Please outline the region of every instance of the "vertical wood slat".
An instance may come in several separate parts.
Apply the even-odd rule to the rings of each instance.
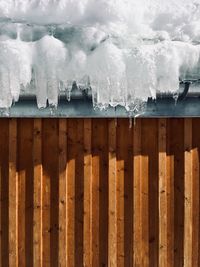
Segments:
[[[0,120],[0,167],[0,178],[1,176],[0,185],[0,225],[1,223],[0,232],[0,244],[1,242],[0,251],[0,266],[9,266],[9,207],[9,203],[8,205],[9,199],[8,200],[9,190],[9,177],[8,168],[9,162],[8,158],[9,150],[8,142],[9,142],[8,138],[9,134],[9,120],[5,119],[1,119],[3,120]]]
[[[161,267],[168,266],[167,255],[167,246],[168,232],[167,225],[168,227],[167,220],[167,188],[167,165],[166,160],[167,162],[166,149],[166,131],[167,133],[166,127],[167,127],[166,123],[166,119],[159,119],[159,141],[158,139],[159,145],[159,266]]]
[[[59,122],[59,266],[67,267],[67,252],[66,254],[67,248],[67,216],[67,160],[66,162],[67,156],[67,123],[65,119],[60,119]]]
[[[42,196],[43,188],[42,190],[43,180],[42,155],[42,120],[40,119],[34,119],[33,134],[33,149],[34,179],[33,185],[34,187],[34,195],[33,199],[34,205],[33,203],[34,208],[33,221],[34,221],[33,226],[33,262],[34,266],[42,267],[43,265],[43,258],[42,260],[43,252],[43,246],[42,227],[43,229],[42,222],[42,215],[43,207]]]
[[[134,125],[133,140],[133,171],[134,169],[133,178],[134,180],[133,185],[134,189],[133,198],[134,207],[133,216],[133,256],[134,266],[137,267],[141,266],[141,258],[142,236],[141,228],[142,224],[141,205],[141,178],[142,180],[141,171],[141,121],[139,118],[137,121],[136,119],[136,124]]]
[[[109,132],[109,238],[109,263],[108,267],[113,267],[118,266],[117,263],[117,191],[116,160],[116,123],[115,119],[111,119],[113,120],[109,120],[108,130]]]
[[[142,144],[142,148],[141,169],[141,192],[140,190],[141,198],[141,231],[142,235],[141,250],[141,265],[145,267],[149,266],[149,235],[149,182],[150,175],[149,170],[150,172],[149,165],[149,153],[148,148],[149,144],[149,140],[146,138],[148,134],[150,128],[151,122],[147,120],[144,120],[142,124],[141,135],[142,140],[143,140]]]
[[[190,119],[185,119],[184,122],[184,157],[185,163],[184,184],[184,206],[185,210],[184,217],[184,267],[187,267],[192,266],[192,243],[193,237],[192,228],[193,222],[192,217],[193,201],[192,199],[193,195],[193,191],[192,170],[192,120]]]
[[[124,266],[125,261],[124,263],[125,254],[124,247],[125,243],[124,236],[124,226],[125,221],[124,212],[124,202],[125,198],[124,197],[125,193],[124,189],[125,185],[125,161],[124,152],[125,146],[124,133],[125,135],[124,126],[124,120],[122,119],[118,119],[116,130],[117,132],[116,140],[117,146],[117,160],[116,165],[117,171],[115,181],[116,179],[117,192],[116,196],[117,204],[117,253],[117,266]],[[128,130],[127,128],[126,131]]]
[[[32,153],[30,153],[33,149],[33,124],[31,120],[27,119],[18,119],[18,127],[17,131],[18,137],[17,154],[18,152],[17,160],[18,182],[18,250],[19,266],[29,266],[33,265],[33,247],[32,249],[33,241],[33,162]]]
[[[28,133],[27,132],[28,128],[24,129],[22,124],[22,120],[20,118],[18,121],[18,129],[17,133],[19,137],[17,149],[18,149],[18,154],[19,156],[17,162],[18,160],[18,227],[19,225],[18,232],[18,256],[19,264],[20,266],[24,266],[26,265],[25,252],[25,227],[26,229],[25,220],[25,208],[26,188],[26,170],[25,166],[23,166],[28,155],[25,155],[24,151],[22,151],[26,146],[26,142],[25,137]]]
[[[9,122],[9,266],[14,267],[14,266],[18,266],[18,214],[18,185],[17,164],[17,120],[15,119],[10,119]]]
[[[75,155],[76,151],[75,147],[76,137],[76,124],[74,119],[72,119],[68,121],[68,130],[67,151],[67,266],[74,267],[75,265],[75,170],[76,166]]]
[[[193,147],[192,156],[192,165],[193,185],[194,194],[193,197],[193,204],[194,202],[193,209],[193,260],[193,266],[199,266],[200,264],[200,169],[199,162],[200,156],[199,158],[200,146],[200,138],[199,134],[200,126],[200,119],[198,118],[192,120],[193,125],[192,126],[192,149]]]
[[[99,242],[100,238],[100,225],[99,221],[100,215],[100,162],[101,164],[100,151],[101,147],[100,143],[101,125],[102,125],[101,121],[93,120],[92,127],[92,266],[98,266],[99,264],[99,254],[100,246]]]
[[[27,133],[18,134],[20,128],[18,120],[9,120],[9,130],[8,139],[5,143],[8,147],[9,168],[8,173],[8,208],[6,204],[6,199],[2,199],[1,209],[8,209],[8,253],[4,252],[0,257],[2,264],[6,262],[5,256],[9,258],[9,266],[19,266],[24,264],[24,254],[27,262],[27,257],[33,248],[33,262],[35,266],[46,266],[58,263],[63,266],[75,266],[83,261],[83,266],[106,266],[106,256],[110,266],[125,266],[123,253],[129,248],[124,233],[127,226],[125,220],[129,215],[125,215],[127,201],[125,194],[125,188],[127,181],[125,161],[129,162],[127,158],[127,150],[122,147],[129,140],[118,140],[118,132],[120,125],[113,120],[108,121],[108,129],[104,129],[104,120],[95,122],[98,141],[94,140],[92,119],[85,119],[77,132],[76,127],[79,122],[71,119],[59,121],[59,136],[56,138],[56,129],[53,130],[53,140],[50,134],[52,134],[47,121],[42,127],[42,120],[38,119],[34,120],[33,145],[33,169],[33,191],[30,187],[32,182],[24,182],[27,178],[26,173],[29,160],[25,158],[18,158],[23,148],[23,140]],[[138,119],[133,130],[133,183],[134,183],[132,200],[134,205],[134,213],[130,209],[133,223],[133,237],[130,246],[133,252],[134,266],[157,266],[156,255],[159,255],[159,266],[183,266],[198,266],[200,257],[199,246],[199,155],[200,143],[196,129],[200,121],[194,123],[195,119],[175,120],[170,124],[171,129],[168,136],[168,124],[165,118],[158,120],[158,152],[155,143],[155,124],[151,121]],[[156,194],[159,205],[159,223],[151,217],[156,216],[157,212],[152,204],[155,200],[152,195],[156,188],[151,185],[157,178],[159,174],[159,189]],[[150,233],[156,234],[156,226],[152,228],[153,221],[159,225],[159,235],[154,238],[159,238],[159,245],[156,252],[156,244],[151,244]],[[33,195],[33,225],[25,225],[24,218],[31,223],[31,196],[25,201],[27,187],[29,193]],[[0,243],[6,244],[5,226],[6,218],[3,223],[1,214],[1,234],[5,240]],[[107,227],[106,213],[108,208],[109,225],[108,244],[103,230]],[[1,179],[6,177],[5,159],[0,171]],[[33,226],[33,243],[29,245],[27,235],[31,230]],[[76,228],[81,237],[83,231],[83,244],[75,236]],[[105,163],[109,163],[109,187],[107,183],[107,169]],[[152,162],[153,158],[157,161],[157,155],[159,160],[159,168]],[[106,200],[106,189],[109,189],[109,206]],[[110,143],[108,149],[109,153],[105,153],[106,142]],[[120,155],[118,164],[118,149],[124,151]],[[47,155],[50,143],[53,150]],[[1,184],[6,188],[6,181],[1,180]],[[84,166],[81,165],[84,148]],[[103,132],[108,134],[108,141],[105,137]],[[98,153],[93,154],[93,146]],[[81,197],[83,191],[83,204],[81,204]],[[42,140],[42,128],[45,133]],[[131,138],[124,133],[124,138]],[[22,210],[26,210],[24,216]],[[130,220],[128,225],[132,227]],[[108,246],[108,258],[106,252]],[[27,150],[26,144],[23,149]]]
[[[83,254],[84,259],[83,260],[84,264],[82,264],[86,267],[92,266],[92,153],[92,123],[91,119],[84,119],[84,245]]]
[[[184,220],[184,119],[170,119],[170,134],[169,138],[170,146],[170,154],[173,155],[174,175],[174,186],[173,184],[174,192],[174,248],[174,266],[183,266],[183,252]]]

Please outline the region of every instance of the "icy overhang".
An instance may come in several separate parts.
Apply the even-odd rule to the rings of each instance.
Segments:
[[[200,21],[200,6],[197,0],[171,0],[164,2],[160,0],[125,0],[88,0],[80,1],[60,0],[56,1],[46,0],[0,0],[0,108],[11,108],[13,102],[18,102],[20,95],[35,95],[38,109],[49,107],[54,110],[60,109],[59,95],[66,94],[70,100],[74,83],[83,92],[90,89],[94,108],[99,108],[99,112],[104,109],[120,109],[124,107],[126,113],[131,114],[138,110],[142,113],[146,102],[150,99],[155,100],[158,95],[173,95],[173,100],[177,100],[180,81],[188,80],[198,80],[200,76]]]

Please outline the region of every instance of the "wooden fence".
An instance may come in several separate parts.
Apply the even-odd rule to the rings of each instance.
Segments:
[[[137,119],[136,124],[131,127],[129,119],[0,119],[0,266],[21,267],[44,267],[48,266],[87,267],[127,267],[131,266],[146,267],[174,267],[200,267],[200,219],[199,212],[200,200],[199,196],[200,188],[199,178],[200,170],[200,119]]]

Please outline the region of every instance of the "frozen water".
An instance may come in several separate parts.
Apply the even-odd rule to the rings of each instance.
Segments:
[[[171,93],[176,95],[179,87],[179,81],[188,78],[197,79],[200,75],[200,0],[89,0],[0,0],[0,108],[10,107],[13,101],[17,101],[21,91],[35,92],[37,96],[38,108],[46,107],[47,103],[51,106],[57,106],[59,91],[65,91],[69,99],[74,81],[80,89],[92,88],[94,107],[105,108],[109,105],[115,106],[122,105],[130,112],[138,110],[149,97],[156,98],[156,93]]]

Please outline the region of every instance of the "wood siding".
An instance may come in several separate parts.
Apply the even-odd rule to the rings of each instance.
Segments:
[[[128,119],[0,119],[0,266],[21,267],[54,267],[58,266],[69,267],[127,267],[131,266],[138,267],[196,267],[200,266],[200,149],[200,119],[192,119],[136,119],[135,123]]]

